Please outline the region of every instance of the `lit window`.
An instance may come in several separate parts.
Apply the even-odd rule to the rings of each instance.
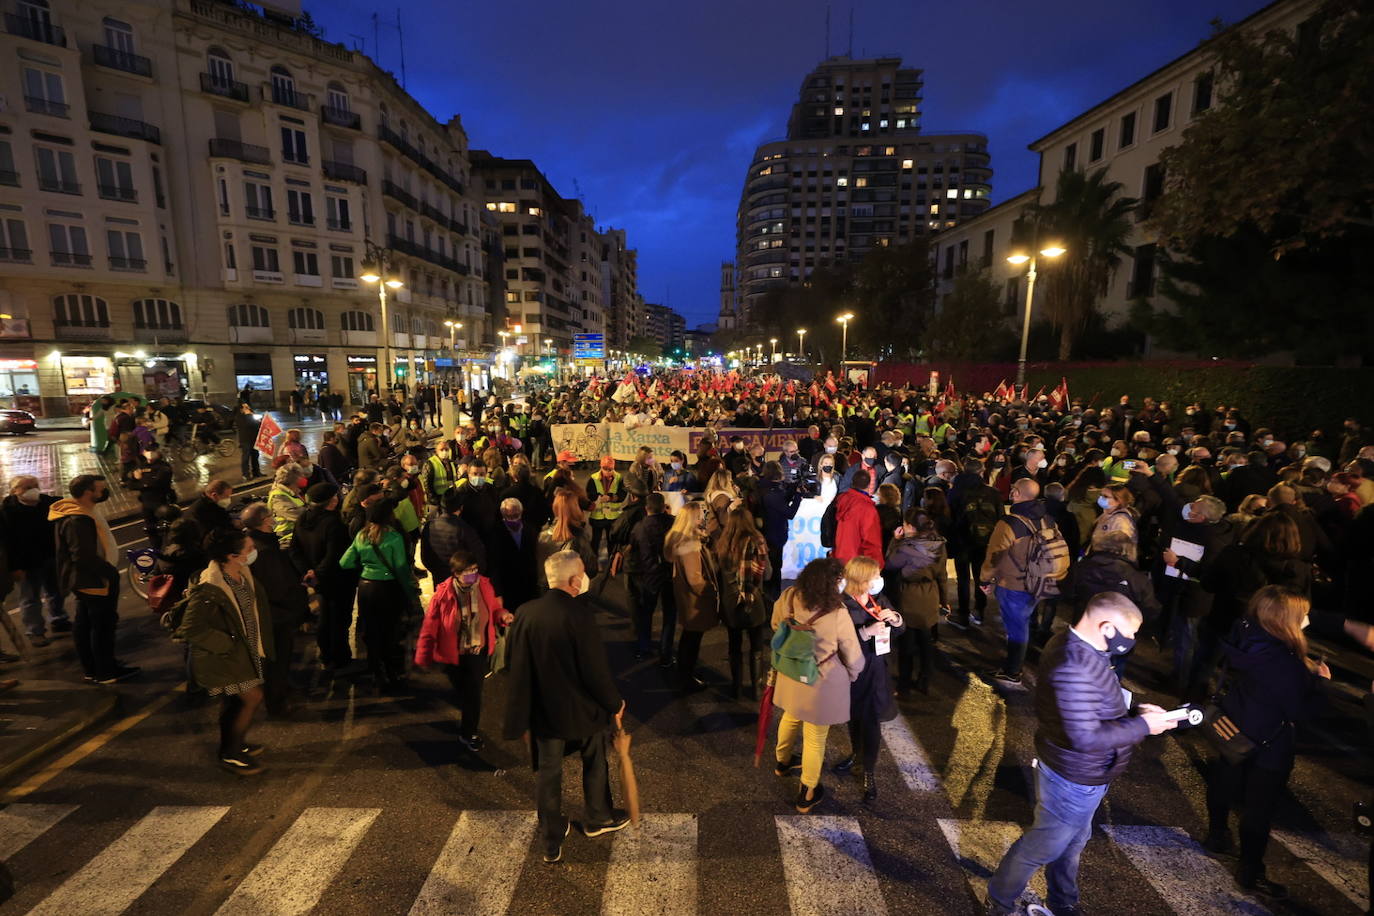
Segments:
[[[529,207],[528,210],[529,215],[538,217],[542,217],[543,213],[541,208],[537,207]]]
[[[868,181],[867,177],[857,177],[855,180],[855,186],[860,188],[867,187]]]
[[[844,107],[834,107],[834,116],[842,116],[844,113]]]
[[[883,129],[887,128],[889,123],[887,119],[880,119],[879,124],[879,128]]]
[[[848,187],[848,177],[841,176],[836,179],[836,183],[838,187]]]
[[[939,211],[939,204],[930,204],[930,213],[933,215],[938,215]]]
[[[959,194],[958,189],[954,188],[947,189],[947,199],[957,199]]]
[[[871,126],[869,122],[863,122],[861,125],[861,131],[869,131]]]
[[[914,164],[913,160],[909,159],[905,159],[902,163],[902,167],[904,170],[908,170],[912,169]],[[900,122],[898,126],[901,126]]]
[[[498,202],[497,207],[498,212],[505,213],[513,213],[517,212],[517,206],[515,202]]]
[[[884,155],[889,156],[894,156],[896,151],[895,147],[890,146],[884,148]],[[883,126],[886,126],[887,121],[883,121]]]
[[[963,192],[964,199],[972,199],[973,195],[972,189],[965,188]]]
[[[488,202],[485,207],[490,211],[495,212],[497,208],[496,202]]]
[[[897,119],[896,125],[898,129],[902,129],[907,127],[907,119]]]

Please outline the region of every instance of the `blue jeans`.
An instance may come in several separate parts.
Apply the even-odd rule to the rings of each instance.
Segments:
[[[1010,911],[1014,909],[1018,899],[1039,867],[1046,866],[1049,909],[1055,912],[1077,906],[1079,895],[1077,875],[1081,853],[1091,834],[1093,817],[1108,789],[1108,785],[1088,786],[1068,781],[1039,761],[1036,767],[1036,787],[1037,801],[1034,822],[1010,848],[989,882],[988,899]]]
[[[66,624],[68,620],[63,599],[57,588],[55,565],[49,564],[27,570],[24,578],[19,584],[21,618],[26,634],[33,636],[45,635],[44,606],[46,602],[48,616],[54,624]]]
[[[1038,600],[1028,593],[1004,588],[997,585],[995,592],[1004,626],[1007,634],[1008,650],[1007,660],[1004,669],[1008,674],[1019,675],[1025,655],[1030,632],[1030,621]]]

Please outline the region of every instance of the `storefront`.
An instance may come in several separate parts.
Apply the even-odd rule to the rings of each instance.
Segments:
[[[116,353],[115,358],[120,390],[143,395],[151,400],[165,397],[175,399],[183,396],[189,389],[189,378],[186,361],[180,356],[170,355],[129,355]]]
[[[274,384],[270,354],[266,353],[233,353],[236,390],[242,395],[246,388],[249,392],[250,402],[254,407],[264,409],[275,409]]]
[[[327,359],[325,354],[298,354],[293,354],[293,361],[296,387],[307,391],[313,387],[317,393],[327,392],[329,386],[327,366]]]
[[[38,364],[35,359],[0,359],[0,406],[8,408],[22,409],[39,416],[43,415],[41,399],[39,395]]]
[[[114,362],[108,357],[80,355],[61,355],[60,360],[62,376],[67,402],[67,416],[77,416],[99,396],[118,391]]]
[[[369,393],[377,389],[377,359],[376,355],[348,354],[346,358],[349,400],[353,404],[367,404]]]

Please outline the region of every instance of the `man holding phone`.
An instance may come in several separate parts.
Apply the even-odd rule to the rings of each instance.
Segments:
[[[1042,656],[1040,681],[1036,695],[1036,808],[1034,824],[1012,845],[989,882],[986,912],[992,916],[1011,914],[1034,872],[1046,866],[1049,909],[1058,916],[1078,914],[1078,873],[1079,857],[1091,834],[1094,814],[1114,777],[1125,768],[1135,744],[1176,727],[1178,719],[1154,704],[1139,704],[1134,715],[1128,708],[1128,697],[1110,666],[1110,658],[1130,651],[1143,617],[1136,605],[1123,595],[1107,591],[1090,599],[1078,624],[1052,638]]]

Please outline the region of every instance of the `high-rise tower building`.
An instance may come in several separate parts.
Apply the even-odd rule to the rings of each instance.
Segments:
[[[721,269],[720,306],[718,318],[718,328],[722,330],[729,330],[738,327],[739,321],[739,303],[736,284],[736,271],[734,262],[722,262]]]

